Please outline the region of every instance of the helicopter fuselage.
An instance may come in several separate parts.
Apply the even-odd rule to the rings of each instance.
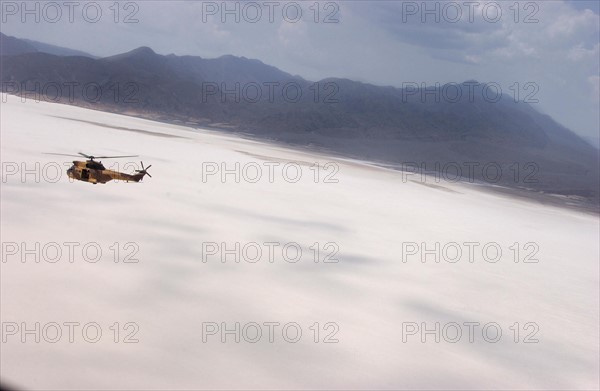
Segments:
[[[131,181],[135,182],[139,182],[146,174],[143,172],[133,175],[106,169],[101,162],[97,162],[92,160],[86,161],[73,161],[73,165],[67,171],[67,175],[71,178],[77,180],[95,184],[99,183],[103,184],[113,180],[121,180],[127,182]]]

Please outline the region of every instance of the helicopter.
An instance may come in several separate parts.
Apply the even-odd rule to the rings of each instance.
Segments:
[[[133,157],[137,157],[136,155],[128,156],[91,156],[78,151],[78,155],[74,155],[55,153],[44,153],[49,155],[53,155],[77,157],[82,156],[89,160],[84,161],[73,161],[73,165],[67,170],[67,174],[70,178],[81,181],[97,184],[99,183],[104,184],[112,180],[121,180],[127,182],[131,181],[138,182],[142,180],[145,175],[152,177],[147,171],[151,166],[145,167],[141,161],[142,170],[135,170],[136,174],[131,174],[123,173],[105,168],[101,161],[97,161],[94,159],[107,159]]]

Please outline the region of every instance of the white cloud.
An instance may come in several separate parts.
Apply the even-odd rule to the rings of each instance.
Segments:
[[[600,55],[600,45],[597,43],[593,48],[589,49],[585,48],[583,43],[581,43],[576,46],[570,49],[568,54],[568,58],[574,61],[586,61],[598,59]]]
[[[307,25],[302,19],[294,23],[290,23],[282,20],[277,31],[278,41],[286,48],[290,47],[290,45],[296,45],[304,43],[307,37]]]
[[[587,32],[594,28],[598,29],[598,15],[588,9],[581,11],[571,10],[566,12],[567,6],[561,8],[563,13],[555,17],[549,25],[546,30],[548,34],[548,38],[553,39],[566,37],[568,38],[583,33]]]

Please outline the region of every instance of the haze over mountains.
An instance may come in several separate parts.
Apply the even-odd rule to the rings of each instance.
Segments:
[[[98,59],[83,55],[73,55],[56,47],[48,49],[17,38],[2,36],[2,91],[13,94],[25,89],[32,91],[54,84],[61,86],[60,94],[48,87],[46,100],[55,101],[168,121],[181,121],[197,126],[214,127],[293,144],[327,149],[340,154],[396,165],[405,163],[429,171],[443,171],[448,179],[456,174],[500,185],[529,188],[550,193],[580,196],[597,203],[599,195],[598,151],[574,133],[527,103],[515,102],[511,95],[496,96],[484,84],[473,81],[423,89],[417,83],[405,89],[375,86],[346,79],[333,78],[317,81],[309,81],[258,61],[243,57],[225,56],[210,60],[195,56],[159,55],[146,46],[119,55]]]
[[[1,55],[11,55],[34,52],[42,52],[62,56],[83,56],[93,58],[97,58],[97,57],[85,52],[63,47],[27,39],[20,39],[0,33],[0,45]]]

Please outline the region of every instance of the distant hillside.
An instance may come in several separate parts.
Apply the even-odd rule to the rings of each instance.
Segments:
[[[593,146],[597,149],[600,149],[600,137],[596,136],[597,137],[586,137],[584,138],[589,144]]]
[[[3,56],[1,79],[4,87],[25,84],[32,90],[34,83],[77,83],[73,104],[169,121],[175,120],[248,133],[262,138],[326,149],[346,155],[392,164],[413,162],[426,170],[445,170],[451,178],[459,165],[462,175],[490,182],[498,168],[502,170],[496,183],[516,187],[524,187],[552,193],[581,196],[596,202],[598,198],[598,151],[572,132],[526,103],[514,103],[511,97],[503,96],[496,103],[483,98],[482,87],[474,81],[464,82],[474,87],[471,99],[466,94],[459,100],[423,98],[420,91],[376,86],[345,79],[326,79],[315,83],[290,74],[256,60],[232,56],[209,59],[191,56],[160,55],[145,47],[107,58],[63,57],[38,52]],[[94,83],[102,88],[103,93],[97,100],[88,98],[84,90],[86,83]],[[484,173],[482,168],[492,163],[493,168]],[[475,164],[477,168],[471,175],[468,167]],[[71,103],[64,95],[60,101]],[[284,86],[292,87],[285,93]]]
[[[27,39],[22,39],[31,45],[40,52],[62,56],[81,56],[93,58],[99,58],[96,56],[94,56],[86,52],[49,44]]]
[[[34,46],[27,42],[23,40],[0,33],[0,55],[13,55],[20,54],[24,53],[37,52],[37,50]]]
[[[48,44],[28,39],[20,39],[0,33],[0,46],[1,50],[0,55],[12,55],[36,52],[41,52],[61,56],[81,56],[93,58],[98,58],[85,52]]]

